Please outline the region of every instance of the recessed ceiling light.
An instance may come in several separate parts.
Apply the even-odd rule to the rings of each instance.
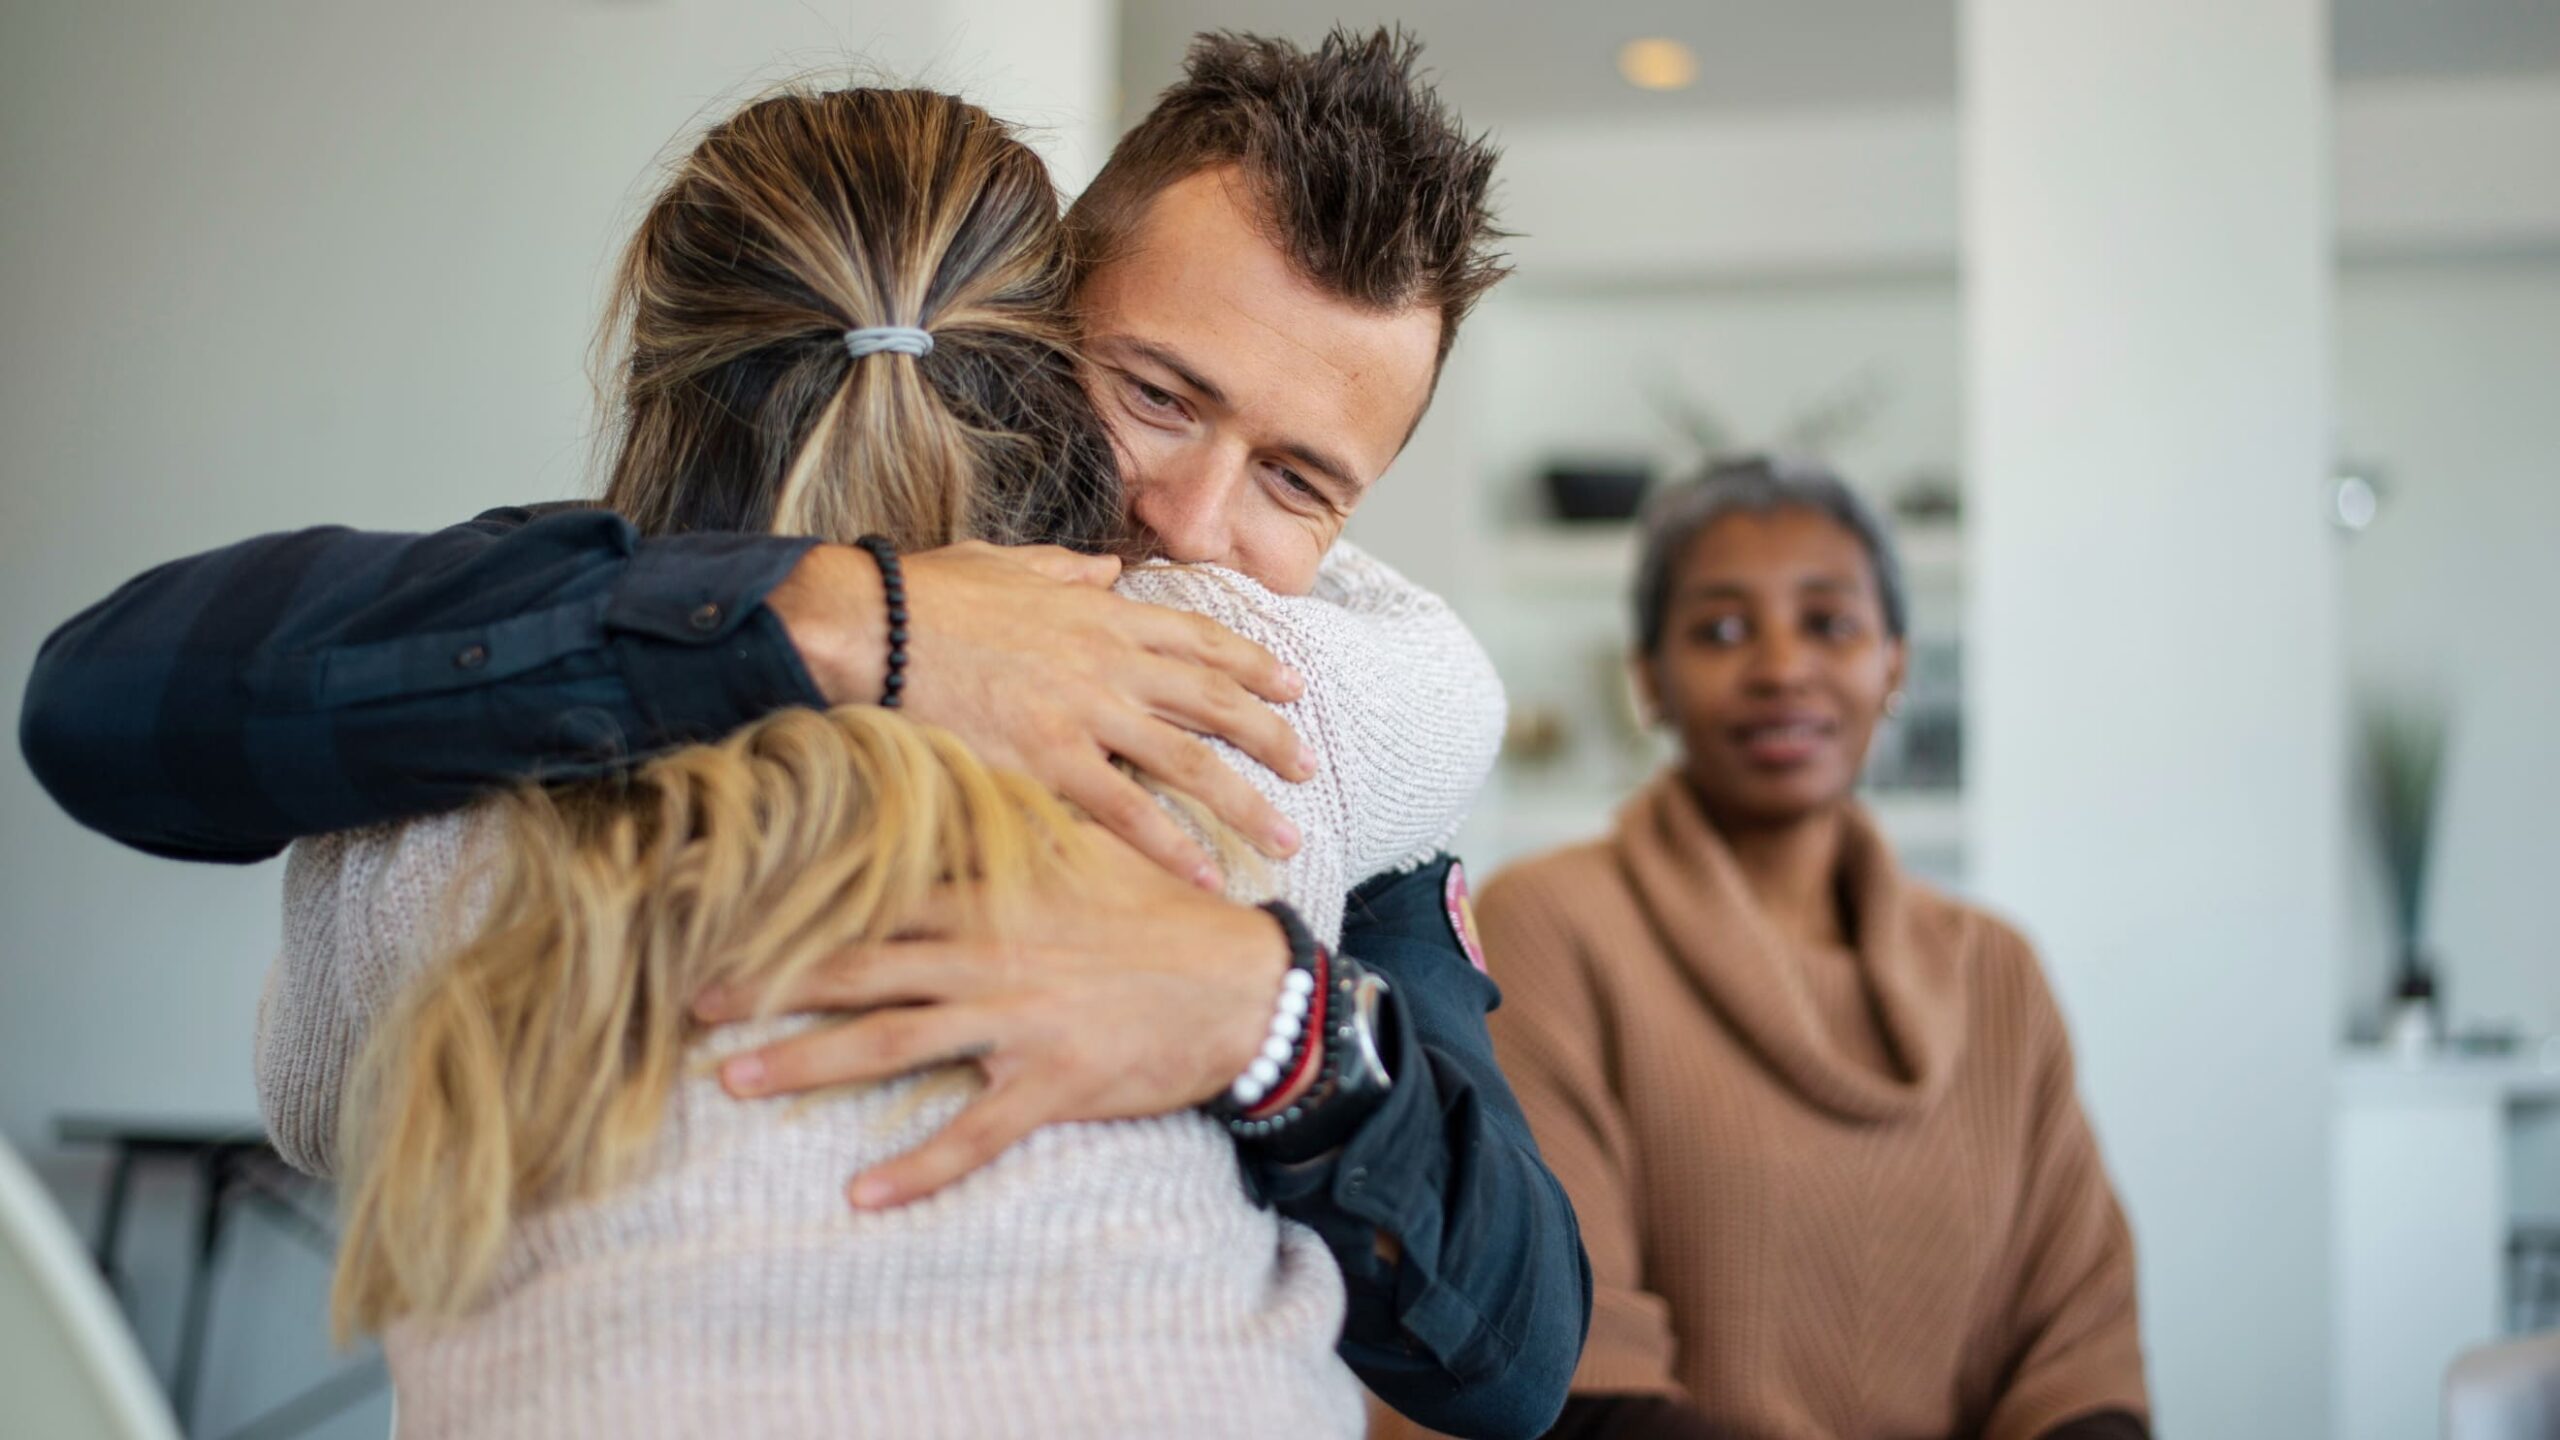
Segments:
[[[1696,55],[1687,45],[1667,38],[1643,38],[1628,42],[1619,51],[1617,61],[1619,72],[1628,83],[1642,89],[1661,91],[1684,88],[1695,81],[1698,69]]]

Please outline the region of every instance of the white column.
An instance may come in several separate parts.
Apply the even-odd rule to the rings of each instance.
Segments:
[[[1965,0],[1963,29],[1972,613],[1968,690],[1970,839],[1983,898],[2021,920],[2039,943],[2075,1026],[2086,1096],[2141,1244],[2146,1340],[2164,1433],[2269,1437],[2323,1435],[2327,1408],[2327,1080],[2341,902],[2342,720],[2335,551],[2318,509],[2328,450],[2329,243],[2327,17],[2321,0]]]

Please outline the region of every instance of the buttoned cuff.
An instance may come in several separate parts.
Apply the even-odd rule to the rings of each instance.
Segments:
[[[716,533],[661,538],[636,553],[612,593],[603,621],[632,701],[647,729],[639,748],[650,750],[723,736],[777,709],[793,706],[823,707],[824,701],[783,626],[763,601],[817,541],[811,538]]]

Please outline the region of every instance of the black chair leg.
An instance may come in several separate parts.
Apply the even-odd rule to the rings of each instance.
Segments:
[[[210,1149],[200,1154],[196,1252],[188,1283],[185,1309],[171,1389],[171,1405],[182,1427],[193,1430],[196,1394],[201,1375],[215,1270],[230,1176],[229,1160],[219,1149]]]
[[[112,1294],[118,1291],[116,1264],[136,1156],[130,1147],[118,1146],[102,1206],[95,1246],[95,1260]]]

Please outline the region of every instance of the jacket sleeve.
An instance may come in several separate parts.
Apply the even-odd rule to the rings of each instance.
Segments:
[[[430,535],[325,528],[265,536],[166,564],[137,577],[57,629],[42,646],[23,700],[19,743],[38,781],[78,821],[150,854],[241,863],[271,857],[293,838],[445,810],[510,780],[588,775],[684,740],[714,736],[778,707],[819,700],[780,623],[761,602],[812,542],[762,535],[700,534],[642,539],[622,517],[596,508],[505,509]]]
[[[1606,1023],[1598,984],[1570,924],[1566,896],[1547,893],[1547,882],[1532,870],[1508,872],[1488,885],[1480,910],[1492,973],[1513,1001],[1492,1018],[1493,1040],[1539,1144],[1572,1200],[1592,1269],[1594,1290],[1592,1328],[1572,1385],[1577,1392],[1688,1398],[1675,1376],[1678,1343],[1669,1304],[1646,1288],[1638,1210],[1643,1163],[1605,1056]]]
[[[1553,1423],[1563,1404],[1590,1313],[1590,1276],[1567,1195],[1544,1163],[1492,1052],[1485,1020],[1501,997],[1460,945],[1447,909],[1453,860],[1445,856],[1416,871],[1379,877],[1353,894],[1341,948],[1389,981],[1387,1043],[1394,1084],[1384,1105],[1337,1152],[1301,1166],[1277,1165],[1244,1152],[1249,1180],[1284,1213],[1322,1234],[1342,1267],[1349,1297],[1341,1355],[1378,1397],[1420,1424],[1456,1436],[1536,1436]],[[1395,1240],[1397,1259],[1381,1258],[1379,1236]]]
[[[2030,1032],[2038,1036],[2024,1181],[2006,1261],[2014,1289],[2004,1340],[2006,1379],[1981,1432],[1986,1440],[2027,1440],[2071,1431],[2068,1424],[2116,1412],[2139,1423],[2149,1414],[2138,1322],[2134,1241],[2077,1094],[2067,1030],[2033,953],[2022,938],[2004,932],[1997,941],[2017,992],[2034,1012]]]

